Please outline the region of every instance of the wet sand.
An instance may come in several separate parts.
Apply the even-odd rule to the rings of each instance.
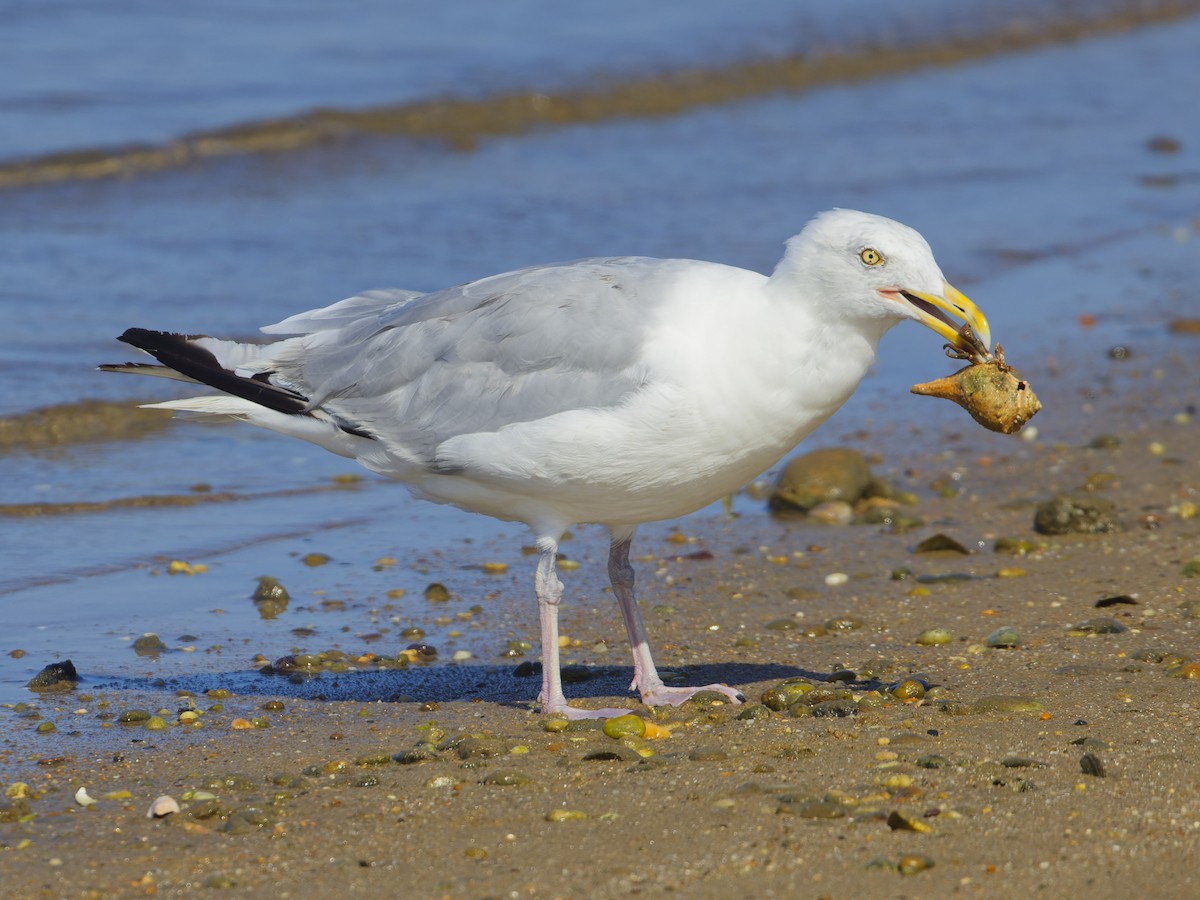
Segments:
[[[820,688],[883,693],[884,705],[845,717],[794,716],[785,711],[743,721],[740,708],[694,702],[659,714],[671,736],[624,745],[591,727],[556,730],[529,708],[538,679],[514,677],[516,661],[341,674],[298,683],[253,672],[249,655],[235,671],[116,689],[83,685],[70,696],[30,698],[42,721],[5,708],[0,781],[27,783],[29,800],[8,799],[0,826],[4,892],[14,897],[182,896],[206,888],[277,896],[618,897],[630,895],[867,897],[979,895],[1192,897],[1200,890],[1193,860],[1200,843],[1200,768],[1195,749],[1200,680],[1196,678],[1198,579],[1184,573],[1200,549],[1200,519],[1187,516],[1199,498],[1196,337],[1163,331],[1121,359],[1093,353],[1072,367],[1025,366],[1051,416],[1071,424],[1078,440],[1058,445],[989,436],[962,415],[926,449],[903,453],[904,433],[860,432],[847,443],[869,454],[886,445],[882,475],[920,500],[910,511],[926,524],[899,535],[879,526],[825,527],[800,519],[752,517],[646,530],[637,564],[643,603],[660,664],[693,681],[722,681],[741,686],[751,703],[786,677],[804,677]],[[584,706],[621,704],[649,717],[630,697],[618,616],[602,589],[602,566],[590,565],[571,586],[585,595],[564,607],[563,631],[581,642],[573,655],[593,677],[566,688]],[[1077,491],[1113,502],[1124,530],[1107,534],[1048,536],[1033,532],[1034,505],[1055,493]],[[166,732],[116,724],[110,716],[132,707],[169,708]],[[924,700],[902,701],[886,693],[888,685],[919,675],[935,688]],[[917,541],[941,531],[973,553],[913,554]],[[152,800],[165,793],[183,802],[184,811],[159,820],[145,817]],[[803,628],[840,617],[861,626],[809,638]],[[1020,647],[991,649],[986,637],[1005,625],[1017,630]],[[933,626],[952,633],[948,645],[919,646],[915,636]],[[202,713],[200,729],[174,724],[189,698]],[[1078,627],[1102,616],[1126,630],[1103,634]],[[1023,556],[995,550],[999,537],[1028,542]],[[187,791],[216,794],[211,816]],[[99,802],[84,810],[73,797],[80,786]],[[233,722],[257,718],[270,727],[241,730]],[[48,736],[33,730],[45,719],[58,725]],[[363,653],[396,651],[364,642]],[[842,669],[857,681],[829,680]]]

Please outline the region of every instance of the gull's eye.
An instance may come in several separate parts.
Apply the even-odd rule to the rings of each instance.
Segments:
[[[868,266],[878,266],[884,264],[884,257],[880,252],[873,248],[868,247],[861,250],[859,255],[862,263]]]

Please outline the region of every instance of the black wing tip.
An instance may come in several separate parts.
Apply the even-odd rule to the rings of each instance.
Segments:
[[[187,334],[149,329],[137,327],[129,327],[116,339],[148,352],[164,349],[188,350],[190,342],[207,336],[196,334]]]
[[[129,328],[117,339],[143,351],[168,368],[192,380],[279,412],[297,415],[309,415],[307,399],[295,392],[249,377],[244,377],[225,367],[212,351],[192,343],[205,335],[192,335],[139,328]],[[130,371],[123,366],[108,371]]]

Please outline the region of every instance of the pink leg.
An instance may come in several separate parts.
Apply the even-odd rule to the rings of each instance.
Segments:
[[[542,537],[538,541],[540,555],[535,577],[535,589],[539,611],[542,651],[542,687],[538,699],[543,714],[563,716],[569,719],[607,718],[628,713],[628,709],[613,709],[586,710],[568,706],[562,687],[559,652],[558,612],[564,586],[557,578],[555,566],[557,543],[554,539]]]
[[[622,536],[614,535],[610,550],[608,567],[611,583],[623,617],[633,657],[634,677],[630,689],[639,691],[643,702],[649,706],[680,705],[700,691],[713,691],[725,695],[734,703],[744,702],[745,698],[741,692],[722,684],[715,684],[699,687],[666,687],[655,667],[642,617],[636,600],[634,588],[634,571],[629,559],[632,531]]]

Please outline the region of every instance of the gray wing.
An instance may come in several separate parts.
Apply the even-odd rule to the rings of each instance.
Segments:
[[[399,289],[370,290],[325,307],[296,314],[278,323],[262,327],[261,331],[268,334],[291,335],[309,334],[323,330],[338,329],[373,316],[379,315],[392,308],[402,305],[415,298],[423,296],[424,292]]]
[[[336,330],[324,330],[280,343],[280,353],[271,362],[271,380],[307,396],[311,403],[423,465],[434,466],[437,446],[456,435],[497,430],[508,424],[532,421],[572,409],[615,405],[646,382],[642,351],[648,316],[660,292],[652,289],[682,262],[614,257],[543,266],[500,275],[380,308]]]

